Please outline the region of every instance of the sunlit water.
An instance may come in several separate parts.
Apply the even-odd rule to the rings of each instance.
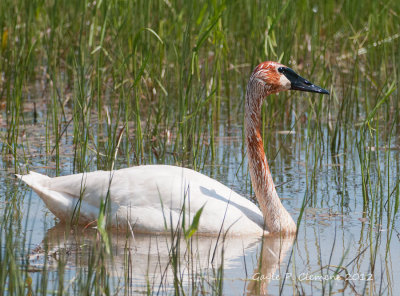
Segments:
[[[223,244],[221,239],[200,237],[194,239],[193,260],[189,265],[184,254],[181,259],[181,281],[190,290],[192,273],[187,268],[194,268],[196,274],[201,274],[209,291],[215,286],[217,270],[221,263],[221,254],[224,249],[223,272],[223,288],[226,295],[254,294],[259,290],[270,295],[303,293],[308,295],[332,292],[351,294],[396,294],[400,289],[400,267],[397,263],[400,252],[400,239],[398,221],[399,215],[394,217],[395,223],[388,220],[387,208],[395,206],[385,196],[381,223],[374,222],[364,215],[361,173],[359,159],[356,149],[333,155],[325,142],[316,147],[307,141],[307,129],[300,132],[293,130],[291,134],[277,130],[269,134],[267,154],[278,191],[284,205],[297,221],[301,212],[302,204],[307,200],[296,241],[269,238],[262,242],[260,238],[238,239],[227,239]],[[45,237],[55,253],[59,252],[59,245],[68,250],[66,257],[67,266],[64,275],[65,287],[71,288],[78,274],[84,272],[89,256],[76,236],[90,244],[97,240],[91,229],[65,238],[63,234],[64,225],[55,226],[57,221],[37,195],[11,176],[13,172],[3,158],[0,190],[1,194],[0,213],[4,212],[5,203],[16,191],[20,200],[19,207],[22,218],[20,225],[15,227],[18,231],[26,231],[27,242],[24,247],[29,254],[30,274],[34,283],[40,279],[45,257],[41,251]],[[169,265],[170,245],[169,236],[151,236],[139,235],[127,242],[122,235],[112,237],[113,260],[110,264],[112,284],[122,295],[126,289],[133,293],[146,291],[148,283],[154,292],[167,292],[173,290],[173,274]],[[249,196],[250,187],[245,150],[243,146],[240,125],[226,126],[223,122],[220,126],[215,159],[212,163],[207,163],[202,172],[219,180],[245,196]],[[31,150],[36,152],[28,158],[30,169],[55,176],[54,164],[44,157],[44,145],[37,136],[44,137],[44,118],[36,124],[29,124],[26,134],[38,142],[31,141]],[[392,160],[389,167],[381,167],[382,171],[389,172],[389,188],[385,190],[390,193],[397,181],[399,152],[392,149],[387,156],[384,151],[376,149],[382,164],[387,157]],[[66,139],[62,141],[61,175],[70,174],[72,169],[72,139]],[[58,282],[57,261],[56,256],[48,261],[50,273],[49,282],[49,294],[57,288]],[[125,265],[127,250],[131,257],[129,268]],[[127,288],[123,277],[129,276]],[[216,249],[214,261],[212,251]],[[117,164],[121,169],[125,164]]]

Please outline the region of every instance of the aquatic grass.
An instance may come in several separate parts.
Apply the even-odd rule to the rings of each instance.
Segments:
[[[241,154],[234,154],[221,139],[230,132],[239,133],[243,124],[243,101],[248,76],[256,64],[264,60],[280,60],[314,82],[330,90],[332,96],[324,98],[296,93],[271,96],[263,108],[263,134],[270,163],[281,196],[287,197],[294,182],[293,167],[305,184],[304,201],[291,199],[284,202],[292,208],[301,205],[300,211],[293,210],[299,218],[299,226],[306,230],[307,207],[320,208],[328,207],[344,215],[357,211],[363,212],[359,217],[369,221],[361,224],[360,245],[367,242],[372,246],[367,252],[372,266],[377,266],[383,243],[385,258],[393,257],[390,247],[398,218],[399,197],[397,147],[398,122],[399,28],[397,12],[400,8],[398,2],[356,1],[271,1],[265,2],[209,1],[33,1],[5,0],[0,2],[0,136],[2,176],[29,169],[44,170],[52,176],[150,163],[162,163],[188,166],[224,181],[244,194],[251,196],[243,137],[233,144],[243,147]],[[53,294],[47,287],[47,278],[56,277],[59,283],[57,293],[66,293],[71,285],[74,294],[97,292],[112,294],[112,289],[102,267],[104,251],[101,247],[93,249],[88,270],[83,269],[86,263],[81,262],[77,285],[64,283],[66,266],[60,259],[57,274],[47,266],[26,285],[29,273],[14,267],[12,273],[3,272],[2,285],[22,293],[28,288],[36,292]],[[3,259],[17,267],[28,265],[19,261],[16,253],[26,248],[24,244],[8,247],[18,239],[10,227],[22,217],[10,215],[14,209],[1,209],[0,227],[7,239],[1,241]],[[216,295],[223,292],[223,269],[213,274],[212,290]],[[158,286],[162,292],[168,290],[162,283],[149,283],[149,294]],[[374,227],[380,223],[387,231],[387,235],[375,235]],[[2,200],[12,199],[13,193],[2,188]],[[280,137],[275,131],[293,131],[293,136]],[[44,136],[38,141],[33,131],[36,127]],[[199,290],[208,291],[207,284],[199,280]],[[302,258],[295,254],[292,259],[293,265]],[[235,181],[226,176],[231,171],[235,172]],[[381,290],[366,283],[364,289]],[[177,284],[178,294],[184,291],[183,285]],[[301,289],[309,289],[306,283],[298,283]],[[352,183],[361,184],[360,189],[354,190]],[[8,183],[17,193],[19,186]],[[385,279],[391,279],[386,270]]]

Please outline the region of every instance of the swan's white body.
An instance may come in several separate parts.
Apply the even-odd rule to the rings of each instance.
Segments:
[[[70,221],[73,216],[82,224],[94,222],[98,218],[101,201],[109,197],[111,213],[111,224],[115,227],[132,227],[135,231],[146,232],[161,232],[181,226],[187,228],[198,211],[204,206],[200,220],[198,233],[215,235],[228,230],[228,234],[239,235],[261,235],[267,233],[264,229],[274,233],[292,234],[296,232],[296,225],[290,215],[283,206],[276,191],[266,158],[261,133],[261,108],[264,98],[270,94],[291,89],[328,94],[326,90],[316,86],[296,74],[293,70],[275,62],[264,62],[256,67],[248,81],[245,106],[245,125],[250,173],[254,190],[261,210],[253,203],[217,181],[192,170],[178,167],[158,165],[129,168],[110,172],[100,171],[54,178],[34,173],[18,177],[34,189],[44,201],[49,209],[61,220]]]
[[[183,204],[185,203],[185,219],[187,229],[200,208],[204,206],[198,230],[199,234],[215,234],[221,231],[239,235],[262,235],[264,231],[264,221],[262,213],[256,205],[221,183],[191,169],[165,165],[148,165],[117,170],[112,172],[102,171],[51,178],[44,175],[32,172],[28,175],[18,176],[31,187],[42,199],[55,216],[64,221],[70,221],[73,213],[78,211],[77,205],[80,206],[79,224],[89,224],[98,218],[101,201],[105,199],[108,194],[111,205],[110,221],[114,227],[126,227],[128,222],[136,232],[163,232],[172,226],[181,225],[183,218]]]

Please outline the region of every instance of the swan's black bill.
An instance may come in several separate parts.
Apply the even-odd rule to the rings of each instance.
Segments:
[[[312,92],[324,94],[328,94],[330,93],[326,90],[320,87],[313,84],[307,80],[303,78],[296,73],[290,68],[286,67],[281,67],[277,70],[281,73],[291,82],[291,88],[292,90],[296,90],[308,92]]]

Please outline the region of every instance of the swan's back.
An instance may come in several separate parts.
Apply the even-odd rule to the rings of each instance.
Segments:
[[[73,215],[79,213],[78,222],[82,224],[91,223],[97,219],[100,207],[102,201],[109,197],[111,213],[111,222],[114,227],[126,227],[129,223],[135,231],[144,232],[161,232],[181,224],[184,216],[187,228],[197,212],[204,205],[198,230],[199,234],[218,234],[221,229],[235,235],[263,234],[263,226],[264,220],[260,211],[256,205],[219,182],[190,169],[165,165],[146,165],[112,171],[102,171],[51,178],[34,172],[19,177],[32,188],[43,200],[51,211],[62,221],[70,221]]]

